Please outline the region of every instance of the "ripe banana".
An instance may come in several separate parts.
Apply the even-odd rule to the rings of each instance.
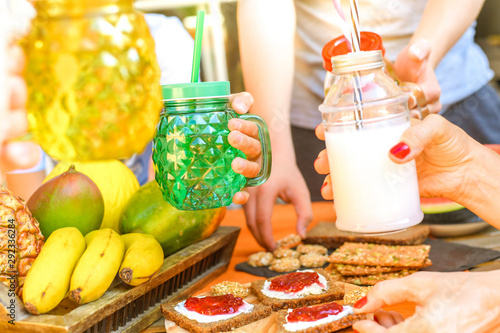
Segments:
[[[23,298],[25,307],[30,313],[37,314],[45,313],[53,309],[62,301],[69,289],[71,276],[78,261],[85,249],[85,241],[83,236],[77,228],[73,227],[65,227],[54,231],[48,238],[45,244],[28,273],[24,285]]]
[[[150,280],[160,269],[163,263],[164,255],[163,249],[157,240],[152,235],[137,233],[129,233],[129,234],[120,235],[125,244],[126,250],[124,258],[119,271],[120,278],[126,283],[133,286],[137,286]]]
[[[79,304],[84,304],[95,300],[102,296],[111,284],[117,273],[123,258],[124,252],[124,244],[119,234],[110,228],[106,228],[90,232],[85,237],[87,248],[78,262],[71,278],[69,298],[73,301]]]

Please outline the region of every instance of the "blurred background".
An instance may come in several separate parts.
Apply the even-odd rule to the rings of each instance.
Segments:
[[[206,10],[202,58],[201,77],[203,81],[227,80],[231,81],[231,92],[243,91],[244,87],[240,63],[236,14],[237,0],[135,0],[135,8],[144,12],[159,13],[169,16],[176,16],[181,19],[186,29],[194,36],[197,10]],[[486,0],[477,22],[477,31],[476,38],[478,43],[483,49],[489,58],[491,67],[495,73],[494,84],[500,91],[500,0]]]

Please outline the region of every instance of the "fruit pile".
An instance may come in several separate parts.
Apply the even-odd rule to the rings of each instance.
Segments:
[[[66,227],[55,230],[51,235],[33,265],[26,278],[24,286],[24,305],[29,312],[35,314],[45,313],[56,307],[64,298],[69,291],[69,299],[78,304],[84,304],[95,300],[102,296],[111,284],[117,273],[124,282],[130,285],[135,286],[148,281],[159,271],[163,263],[163,252],[159,243],[150,235],[134,233],[121,236],[110,228],[101,229],[90,232],[84,237],[78,229],[73,227]]]
[[[16,278],[15,286],[19,296],[23,299],[26,309],[32,314],[43,314],[53,309],[66,297],[78,304],[84,304],[96,300],[106,292],[117,274],[124,283],[135,286],[148,282],[158,273],[163,263],[164,257],[211,235],[217,228],[225,214],[225,208],[193,211],[179,211],[165,201],[156,182],[152,181],[140,188],[134,175],[123,163],[114,160],[106,161],[78,163],[74,165],[59,163],[26,204],[7,190],[0,186],[0,280],[10,286],[12,276]]]

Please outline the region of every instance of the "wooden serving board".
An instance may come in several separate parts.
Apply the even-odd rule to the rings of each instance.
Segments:
[[[269,317],[264,318],[260,320],[244,326],[238,328],[230,332],[249,333],[278,333],[278,328],[275,317],[276,313],[277,312],[273,312]],[[165,328],[167,333],[188,333],[190,332],[178,326],[173,322],[165,319]],[[337,285],[344,287],[344,291],[347,292],[352,290],[358,288],[358,286],[351,284],[340,282],[336,282]],[[261,304],[257,297],[251,293],[245,300],[246,301],[253,304]],[[337,331],[338,332],[353,332],[351,328],[348,328],[343,330]],[[201,296],[206,296],[210,295],[210,292],[205,293],[199,295]],[[342,300],[337,303],[343,304]],[[246,286],[250,286],[250,284],[246,284]],[[148,333],[150,332],[148,329]]]
[[[27,313],[18,297],[13,298],[3,284],[0,284],[0,332],[68,332],[82,332],[86,331],[90,333],[125,332],[139,332],[161,318],[160,304],[169,301],[185,298],[195,293],[227,269],[240,229],[239,227],[228,227],[222,226],[208,238],[191,245],[165,258],[163,265],[159,273],[146,283],[139,286],[133,287],[127,285],[117,278],[103,296],[93,302],[79,306],[66,298],[54,310],[42,315],[34,315]],[[8,307],[12,302],[16,304],[14,325],[8,323],[10,319]]]

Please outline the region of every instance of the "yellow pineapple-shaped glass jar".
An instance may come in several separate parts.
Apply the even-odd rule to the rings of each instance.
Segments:
[[[26,77],[28,88],[28,118],[30,129],[36,140],[48,154],[58,160],[75,161],[121,158],[125,158],[142,151],[153,136],[162,105],[159,82],[160,75],[155,54],[154,43],[143,15],[134,11],[131,0],[37,0],[33,2],[38,12],[31,32],[23,44],[27,58]]]

